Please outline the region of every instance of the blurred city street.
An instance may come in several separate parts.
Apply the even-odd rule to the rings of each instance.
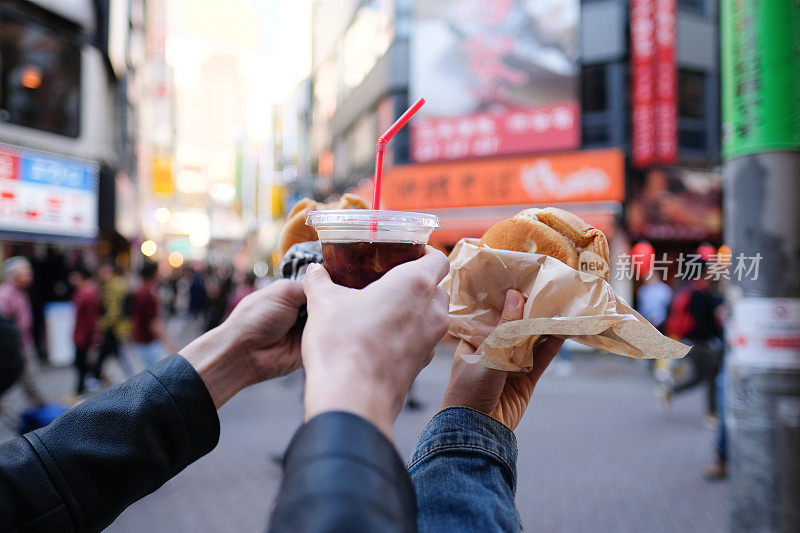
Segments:
[[[677,531],[724,531],[728,528],[727,483],[704,481],[701,470],[711,460],[714,431],[702,427],[702,391],[694,391],[676,400],[671,413],[660,413],[653,398],[653,382],[643,362],[615,356],[591,353],[574,355],[572,373],[560,377],[551,371],[538,385],[531,408],[517,431],[519,449],[517,505],[526,531],[576,532]],[[265,383],[243,391],[221,410],[221,440],[216,449],[149,496],[132,505],[106,530],[110,532],[263,532],[280,481],[281,469],[277,462],[302,418],[301,391],[303,378],[297,372],[281,380]],[[420,411],[403,410],[395,426],[397,446],[405,460],[418,433],[437,410],[448,378],[454,343],[441,342],[435,358],[415,382],[414,393],[424,406]],[[75,372],[71,369],[47,370],[47,383],[65,390]],[[3,429],[0,438],[4,440],[12,435]],[[170,328],[175,332],[179,324],[173,321]]]
[[[418,523],[424,531],[515,530],[515,505],[525,531],[785,533],[800,527],[800,441],[800,2],[731,0],[0,0],[0,533],[9,530],[160,532],[409,530],[415,517],[407,470],[419,496]],[[492,413],[498,422],[514,428],[560,339],[569,339],[539,384],[517,434],[519,458],[512,492],[511,433],[469,408]],[[479,346],[471,367],[457,363],[445,404],[453,408],[426,426],[440,408],[455,351],[454,338]],[[209,453],[217,427],[209,394],[222,422],[219,445]],[[415,377],[392,439],[384,440]],[[307,369],[284,377],[301,352]],[[167,480],[157,492],[139,500],[142,491]],[[435,344],[437,357],[418,375]],[[243,391],[242,385],[283,375]]]

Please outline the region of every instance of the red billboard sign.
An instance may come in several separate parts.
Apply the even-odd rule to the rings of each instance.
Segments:
[[[656,162],[655,86],[655,28],[656,24],[655,13],[655,0],[631,0],[630,27],[631,53],[632,122],[632,160],[634,165],[641,167],[649,166]]]
[[[640,168],[657,164],[673,165],[677,159],[677,83],[676,60],[676,0],[631,0],[631,51],[632,93],[632,163]]]
[[[443,161],[474,157],[574,149],[580,145],[580,109],[577,101],[578,47],[580,0],[561,0],[554,2],[515,0],[438,0],[434,2],[416,2],[414,10],[415,26],[410,46],[411,58],[410,100],[425,97],[426,104],[415,118],[411,131],[411,159],[417,162]]]
[[[655,32],[656,52],[655,56],[657,80],[655,84],[656,114],[656,155],[660,163],[667,165],[674,164],[677,159],[677,79],[676,56],[677,25],[676,0],[656,0],[656,10],[655,14],[656,26]]]
[[[567,101],[539,107],[510,110],[494,113],[478,113],[462,117],[421,119],[412,124],[411,158],[418,162],[458,159],[472,157],[501,155],[537,151],[547,151],[576,146],[580,143],[580,106],[574,101]]]

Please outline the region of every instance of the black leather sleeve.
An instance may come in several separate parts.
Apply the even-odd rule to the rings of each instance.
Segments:
[[[179,355],[173,355],[120,385],[112,388],[71,409],[46,427],[0,445],[0,531],[98,531],[110,524],[127,506],[155,490],[188,465],[213,449],[219,438],[219,422],[213,402],[202,380],[189,363]]]
[[[319,415],[300,428],[290,444],[286,454],[283,480],[271,519],[269,530],[273,532],[407,532],[416,530],[416,504],[413,484],[394,446],[375,426],[358,416],[342,412],[332,412]]]

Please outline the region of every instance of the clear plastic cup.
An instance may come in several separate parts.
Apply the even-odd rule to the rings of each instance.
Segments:
[[[422,213],[380,210],[344,209],[314,211],[309,213],[306,223],[314,227],[322,244],[323,262],[333,281],[339,285],[361,289],[379,278],[394,266],[422,257],[432,231],[440,226],[438,216]]]

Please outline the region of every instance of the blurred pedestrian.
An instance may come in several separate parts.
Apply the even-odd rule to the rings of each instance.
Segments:
[[[74,365],[77,371],[77,381],[75,394],[78,398],[86,391],[86,378],[89,371],[89,350],[98,344],[98,328],[101,312],[101,303],[100,292],[87,269],[81,266],[71,272],[69,281],[74,287],[73,303],[75,308],[75,321],[73,333],[73,341],[75,349],[75,356]]]
[[[173,351],[174,346],[167,336],[165,327],[161,317],[157,288],[158,267],[156,263],[148,261],[142,267],[140,272],[141,282],[138,288],[132,296],[131,309],[131,338],[133,346],[145,366],[150,367],[164,357],[166,350]]]
[[[181,269],[178,274],[174,279],[173,288],[173,293],[172,312],[174,316],[182,318],[185,322],[189,317],[190,303],[191,271],[187,269]]]
[[[663,333],[664,324],[666,320],[673,295],[671,287],[652,272],[638,290],[637,293],[637,309],[642,315],[647,320]]]
[[[30,263],[26,258],[18,256],[7,259],[4,265],[4,280],[0,287],[0,314],[12,322],[19,336],[24,363],[20,378],[20,382],[24,393],[31,404],[39,406],[44,404],[44,398],[37,385],[34,377],[35,357],[35,350],[32,330],[33,320],[30,300],[26,291],[33,281],[33,271]]]
[[[256,276],[251,272],[243,272],[236,270],[233,275],[234,289],[229,299],[225,313],[225,316],[229,316],[238,303],[245,297],[256,290]]]
[[[127,377],[132,376],[134,372],[130,364],[123,354],[121,343],[127,338],[130,328],[130,316],[132,295],[128,292],[128,287],[119,267],[114,263],[105,263],[98,269],[98,275],[101,285],[101,293],[103,308],[102,316],[100,322],[101,340],[97,362],[94,369],[94,377],[98,380],[102,379],[103,365],[109,356],[115,356]]]
[[[0,314],[0,401],[5,392],[14,385],[19,378],[24,368],[25,364],[22,352],[22,348],[19,334],[13,321]],[[0,413],[2,413],[3,407],[2,402],[0,402]]]
[[[726,421],[727,411],[726,399],[727,379],[725,368],[725,363],[727,347],[723,345],[720,367],[716,378],[717,392],[717,409],[719,422],[714,443],[714,461],[704,469],[704,476],[711,480],[721,480],[727,478],[728,472],[727,466],[728,452],[728,434]],[[721,280],[719,288],[721,293],[726,295],[722,303],[717,309],[717,320],[724,330],[728,330],[727,323],[730,318],[730,302],[737,297],[736,293],[731,294],[732,289],[729,284],[729,280]]]
[[[664,327],[668,314],[673,295],[672,288],[652,271],[637,291],[636,297],[637,309],[641,315],[657,328],[660,332],[664,333]],[[647,363],[649,371],[655,375],[657,379],[662,380],[669,377],[669,361],[649,359]]]
[[[206,288],[207,294],[205,311],[206,317],[205,331],[209,331],[219,325],[224,318],[230,291],[231,281],[229,276],[221,269],[216,269],[210,272],[206,280]]]
[[[189,292],[189,312],[191,313],[192,317],[196,319],[202,315],[205,308],[207,294],[203,277],[198,268],[194,268],[192,272],[192,277]]]
[[[711,480],[722,480],[726,478],[728,473],[727,464],[728,451],[727,440],[727,426],[725,422],[726,411],[725,400],[725,373],[723,367],[717,375],[717,394],[718,398],[717,403],[719,422],[716,433],[714,447],[714,462],[704,468],[704,478]]]
[[[722,331],[717,314],[717,309],[723,300],[714,292],[709,281],[701,275],[699,279],[689,281],[675,296],[665,326],[668,335],[692,345],[692,349],[686,357],[693,369],[691,378],[679,384],[662,383],[657,391],[659,399],[664,407],[668,408],[671,404],[673,396],[690,390],[701,384],[705,384],[707,389],[706,398],[706,422],[715,423],[717,419],[717,392],[716,379],[721,367],[722,355]]]

